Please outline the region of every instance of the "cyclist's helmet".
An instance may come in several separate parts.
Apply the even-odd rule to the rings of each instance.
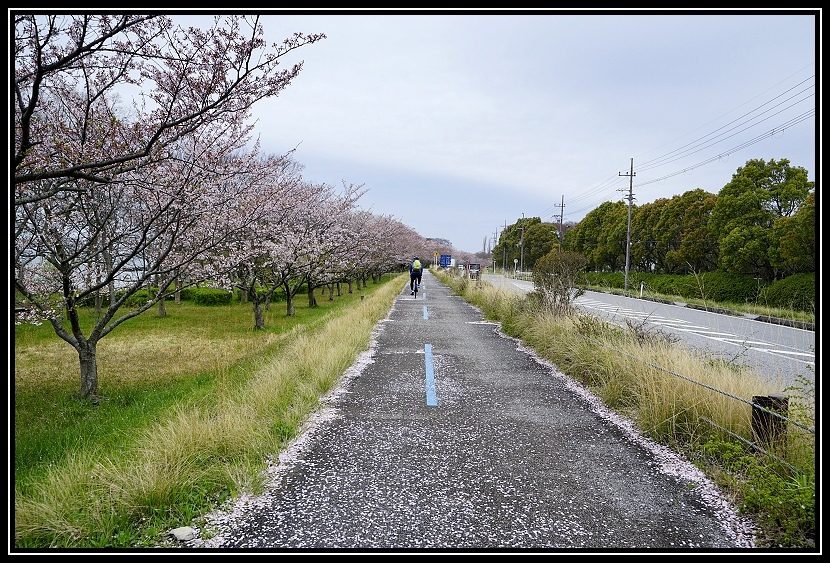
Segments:
[[[414,260],[418,260],[418,257],[416,256],[412,259]]]

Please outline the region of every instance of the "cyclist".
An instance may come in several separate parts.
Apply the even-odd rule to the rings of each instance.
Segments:
[[[410,287],[411,291],[410,295],[414,295],[415,281],[420,285],[422,277],[423,270],[422,265],[420,261],[416,255],[413,260],[409,265],[410,277]]]

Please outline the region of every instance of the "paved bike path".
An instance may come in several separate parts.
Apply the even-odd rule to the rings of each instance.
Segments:
[[[504,335],[478,311],[427,272],[416,300],[405,285],[386,319],[378,324],[372,349],[348,371],[341,386],[327,400],[307,433],[282,455],[269,490],[260,497],[243,499],[231,514],[214,517],[214,537],[191,541],[187,547],[260,551],[305,550],[316,552],[355,551],[560,551],[623,552],[744,550],[751,547],[750,529],[694,467],[638,435],[631,426],[611,415],[589,393]]]

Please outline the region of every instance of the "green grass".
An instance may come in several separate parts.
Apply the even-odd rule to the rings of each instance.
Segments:
[[[217,385],[229,383],[228,370],[233,370],[235,383],[243,382],[251,365],[263,352],[276,353],[281,340],[296,330],[309,328],[329,314],[331,309],[342,307],[355,299],[355,295],[332,302],[320,298],[318,307],[308,309],[306,299],[297,299],[295,316],[287,318],[283,303],[274,303],[266,314],[266,332],[254,331],[252,305],[238,303],[228,306],[204,307],[187,303],[167,304],[167,316],[159,318],[154,308],[127,322],[101,341],[98,354],[101,402],[96,407],[75,399],[80,383],[78,360],[75,350],[56,337],[51,325],[20,325],[15,329],[15,481],[26,482],[29,473],[54,465],[68,453],[92,444],[103,453],[119,447],[123,430],[139,427],[176,403],[198,401],[216,392]],[[81,309],[81,323],[87,331],[95,321],[95,312],[90,309]]]

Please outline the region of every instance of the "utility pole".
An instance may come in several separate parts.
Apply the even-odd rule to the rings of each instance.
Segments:
[[[504,245],[503,250],[503,274],[506,270],[506,245]],[[505,229],[506,231],[507,224],[505,219]]]
[[[520,243],[521,249],[520,253],[521,259],[520,271],[524,274],[523,261],[523,251],[524,227],[524,219],[525,217],[523,212],[522,215],[522,219],[521,236]]]
[[[631,158],[630,171],[628,174],[619,173],[620,176],[629,176],[629,195],[627,196],[628,202],[628,221],[626,247],[625,270],[625,276],[624,289],[627,293],[629,283],[630,246],[631,242],[631,217],[633,197],[633,178],[635,174],[633,170],[633,158]]]
[[[562,202],[559,207],[560,207],[560,214],[558,215],[559,223],[558,237],[559,241],[559,252],[562,253],[563,233],[562,229],[563,227],[564,203],[564,195],[562,195]]]
[[[491,254],[491,258],[493,262],[493,274],[496,274],[496,259],[492,252],[495,248],[498,243],[498,227],[497,230],[494,232],[493,243],[490,254]]]
[[[492,272],[495,276],[496,272],[496,259],[492,252],[495,248],[498,243],[498,228],[494,233],[493,241],[493,245],[491,251],[491,258],[493,265],[493,272]]]

